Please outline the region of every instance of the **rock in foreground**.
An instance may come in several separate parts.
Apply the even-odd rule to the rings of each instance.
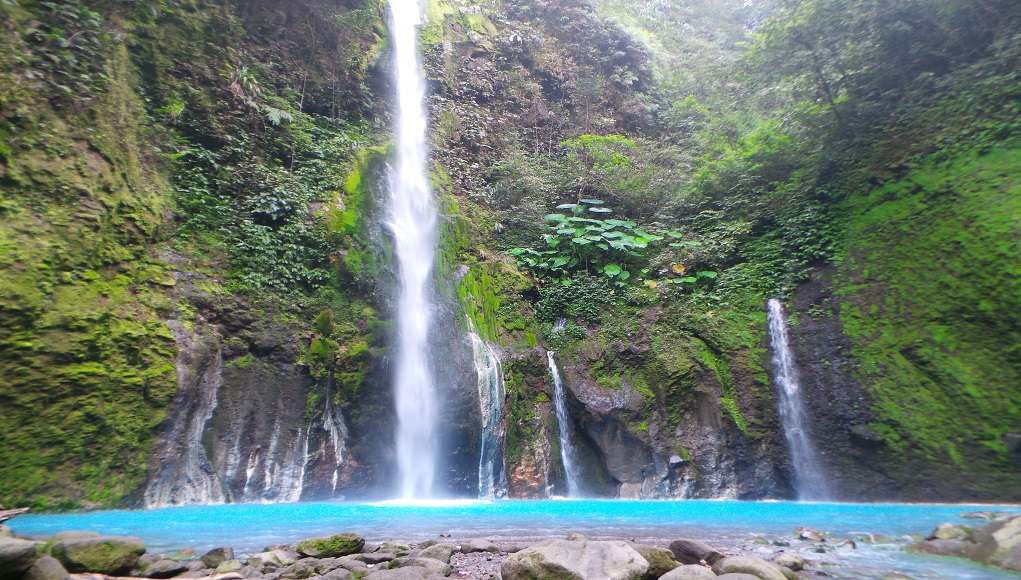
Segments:
[[[940,526],[925,540],[909,545],[907,549],[914,552],[937,555],[969,558],[977,562],[1014,571],[1021,571],[1021,514],[1012,517],[995,519],[992,523],[965,533],[966,528],[944,524]]]
[[[70,572],[92,572],[113,575],[123,574],[131,570],[145,551],[145,542],[140,538],[128,536],[72,535],[63,536],[59,533],[48,545],[49,552],[55,558]]]
[[[550,540],[511,555],[501,565],[502,580],[530,580],[538,578],[555,578],[559,580],[640,580],[650,568],[645,558],[624,541],[591,541],[584,539],[571,540]]]

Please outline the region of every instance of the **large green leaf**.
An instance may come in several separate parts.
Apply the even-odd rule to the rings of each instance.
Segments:
[[[544,218],[548,221],[562,222],[567,220],[567,217],[563,214],[549,214]]]
[[[616,264],[611,263],[604,266],[603,270],[609,277],[614,277],[620,274],[622,270],[620,266]]]
[[[579,202],[592,205],[600,205],[604,203],[604,201],[603,200],[593,199],[580,199]]]

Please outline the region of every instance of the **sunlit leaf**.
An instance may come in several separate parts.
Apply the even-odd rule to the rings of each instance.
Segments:
[[[672,265],[672,271],[678,274],[683,274],[685,271],[685,265],[676,263]]]
[[[622,269],[619,265],[610,263],[604,266],[603,270],[608,276],[613,277],[621,274]]]
[[[603,200],[591,199],[580,199],[579,202],[582,203],[593,205],[600,205],[604,203],[604,201]]]
[[[714,271],[700,271],[695,274],[699,277],[706,278],[713,278],[717,277],[718,273]]]

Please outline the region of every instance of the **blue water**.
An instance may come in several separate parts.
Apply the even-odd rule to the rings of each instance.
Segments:
[[[891,536],[926,534],[942,522],[978,523],[958,517],[964,511],[994,510],[1021,513],[1021,506],[910,504],[857,504],[781,502],[565,500],[561,501],[464,501],[417,503],[334,503],[248,504],[178,507],[147,511],[110,511],[46,515],[22,515],[7,523],[19,534],[43,536],[70,529],[141,536],[155,553],[190,547],[200,551],[227,544],[242,552],[257,552],[267,545],[285,543],[328,533],[347,531],[358,533],[373,541],[392,539],[419,541],[449,536],[451,541],[485,537],[497,541],[526,540],[577,533],[593,538],[615,538],[664,543],[679,537],[698,537],[725,546],[753,549],[743,541],[752,535],[772,539],[791,536],[796,526],[811,526],[839,536],[867,533]],[[996,579],[1021,577],[949,559],[908,555],[895,547],[863,549],[819,557],[832,559],[836,570],[877,567],[928,578]],[[847,577],[872,577],[862,572]]]

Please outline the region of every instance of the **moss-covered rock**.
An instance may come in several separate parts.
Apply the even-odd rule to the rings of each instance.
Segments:
[[[308,539],[298,543],[295,548],[298,553],[304,556],[318,558],[331,558],[349,555],[359,552],[365,544],[364,538],[352,533],[344,533],[325,537]]]
[[[127,536],[94,536],[90,537],[65,537],[57,540],[48,545],[48,552],[62,564],[71,573],[87,572],[115,575],[126,573],[132,569],[146,549],[144,539]]]

